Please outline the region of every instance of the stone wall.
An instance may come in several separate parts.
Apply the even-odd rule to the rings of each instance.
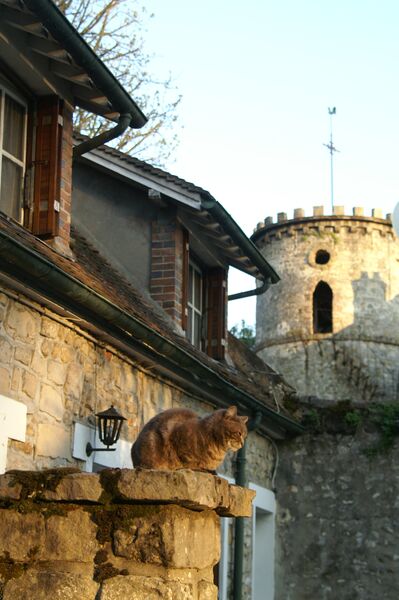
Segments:
[[[71,457],[73,422],[91,423],[94,413],[113,405],[127,418],[122,431],[122,439],[133,442],[144,423],[162,410],[173,407],[187,407],[202,415],[215,410],[210,405],[188,394],[169,381],[157,377],[112,348],[100,343],[87,333],[23,297],[3,288],[0,298],[0,393],[27,406],[26,442],[8,441],[7,469],[38,469],[56,466],[82,466],[81,462]],[[249,458],[250,480],[267,487],[274,460],[269,441],[256,434],[251,434]],[[234,477],[233,454],[229,454],[221,469],[224,474]]]
[[[397,534],[399,526],[399,445],[397,441],[387,452],[377,451],[373,457],[367,456],[378,442],[379,434],[371,428],[360,428],[354,433],[326,432],[318,434],[313,433],[279,445],[280,461],[276,483],[278,507],[277,521],[276,592],[275,600],[385,600],[397,600],[399,586],[399,558]]]
[[[0,597],[5,600],[46,600],[50,597],[65,600],[120,600],[125,597],[134,600],[217,600],[217,589],[213,582],[213,568],[218,561],[220,551],[219,516],[251,516],[252,491],[230,485],[224,480],[208,474],[188,471],[166,472],[139,470],[104,470],[101,475],[76,473],[54,470],[42,472],[15,471],[0,477]]]
[[[267,222],[255,232],[253,238],[265,257],[279,273],[281,281],[257,299],[257,351],[259,356],[279,372],[302,394],[331,399],[371,400],[386,401],[396,397],[399,375],[399,272],[397,267],[399,256],[399,242],[392,229],[391,222],[374,211],[373,217],[364,217],[359,209],[354,209],[354,216],[345,216],[340,209],[332,216],[325,216],[316,209],[313,217],[305,217],[301,213],[291,221],[281,214],[278,223]],[[333,294],[332,320],[333,333],[315,333],[313,325],[313,292],[321,280],[329,285]],[[318,263],[316,256],[321,249],[329,257],[326,263]]]
[[[0,393],[27,406],[26,442],[9,439],[6,468],[36,470],[45,468],[65,466],[84,468],[83,462],[72,457],[72,446],[74,423],[93,424],[94,413],[113,405],[128,419],[122,429],[122,439],[133,442],[144,423],[160,411],[172,407],[187,407],[202,415],[211,412],[214,408],[168,381],[146,370],[109,346],[102,344],[80,328],[10,290],[3,288],[0,299]],[[269,440],[252,432],[248,438],[247,463],[248,481],[269,488],[275,461],[275,453]],[[249,519],[246,525],[245,558],[244,565],[245,598],[250,598],[252,559],[252,525]],[[235,479],[234,453],[229,454],[218,472]]]
[[[8,289],[0,297],[1,320],[0,331],[0,393],[27,405],[27,433],[25,443],[9,441],[7,468],[39,469],[44,467],[73,465],[77,462],[71,457],[72,443],[72,426],[74,421],[88,423],[95,413],[113,404],[128,420],[123,429],[122,438],[132,442],[145,421],[161,410],[184,402],[184,393],[170,384],[151,375],[111,348],[101,344],[85,332],[21,297],[17,297]]]

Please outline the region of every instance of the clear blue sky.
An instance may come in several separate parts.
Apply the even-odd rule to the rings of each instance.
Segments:
[[[391,213],[399,197],[398,141],[399,123],[399,2],[395,0],[335,0],[245,0],[145,0],[144,5],[156,15],[149,23],[145,40],[146,50],[157,55],[151,67],[155,73],[171,73],[183,98],[180,113],[180,146],[166,167],[172,172],[209,190],[226,208],[247,234],[251,234],[257,222],[284,210],[290,218],[294,208],[303,207],[310,216],[313,205],[325,205],[326,214],[330,212],[329,152],[322,144],[330,141],[328,107],[337,106],[334,122],[334,144],[341,152],[335,155],[335,204],[344,205],[348,215],[353,206],[364,206],[368,215],[374,206]],[[230,326],[244,318],[250,323],[254,323],[254,301],[230,302]],[[234,279],[234,292],[253,284]]]

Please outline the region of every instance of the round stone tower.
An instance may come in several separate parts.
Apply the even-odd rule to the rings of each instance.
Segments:
[[[331,216],[323,215],[323,207],[314,207],[313,216],[306,217],[303,209],[295,209],[293,220],[288,220],[286,213],[279,213],[277,223],[269,217],[257,226],[252,239],[282,279],[257,299],[256,349],[260,357],[282,374],[301,395],[311,395],[330,400],[375,401],[391,401],[398,398],[399,382],[399,242],[393,230],[389,214],[384,219],[380,209],[373,209],[371,217],[365,216],[362,208],[355,207],[351,216],[345,216],[343,207],[335,206]]]

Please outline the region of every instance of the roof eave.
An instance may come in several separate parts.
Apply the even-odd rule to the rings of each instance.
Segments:
[[[25,5],[38,16],[43,24],[55,39],[62,44],[66,51],[70,53],[74,60],[83,67],[96,85],[109,99],[117,111],[121,114],[131,114],[130,124],[131,128],[140,128],[148,122],[146,117],[138,106],[106,66],[95,53],[57,7],[51,0],[24,0]]]
[[[220,222],[223,228],[231,237],[243,250],[253,263],[258,269],[264,281],[268,280],[272,283],[277,283],[280,279],[278,274],[266,260],[255,245],[246,235],[230,215],[219,202],[208,193],[203,194],[202,204],[202,208],[210,213],[214,218]]]

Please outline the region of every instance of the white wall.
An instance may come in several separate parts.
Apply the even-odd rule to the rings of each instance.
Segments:
[[[25,441],[27,413],[27,407],[23,404],[0,394],[0,474],[5,472],[7,468],[7,459],[8,439],[11,439],[23,442]]]

